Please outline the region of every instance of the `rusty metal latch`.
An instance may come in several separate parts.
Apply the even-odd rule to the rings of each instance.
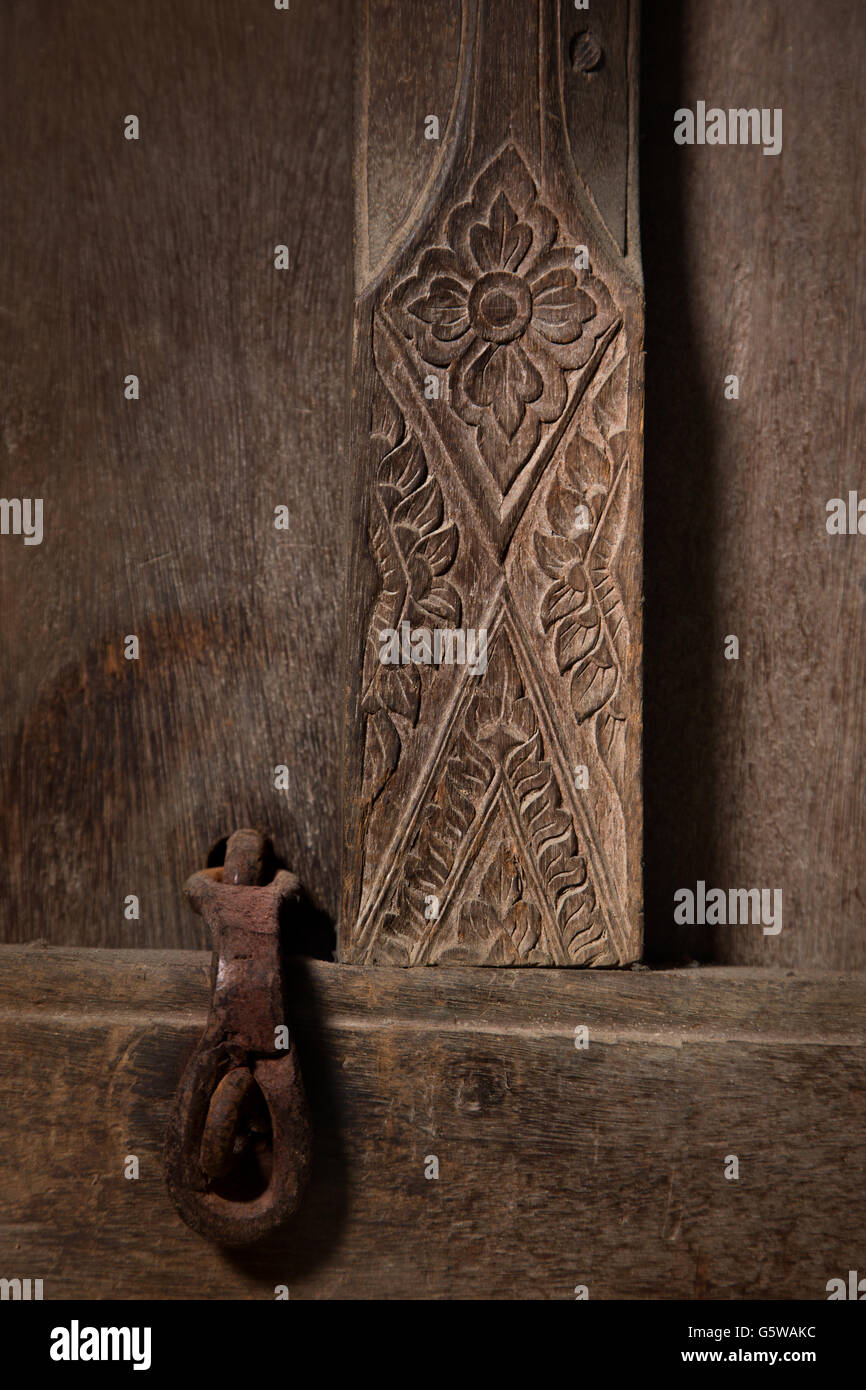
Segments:
[[[166,1175],[169,1192],[180,1215],[197,1233],[227,1246],[247,1245],[261,1239],[293,1214],[298,1207],[310,1165],[311,1135],[307,1104],[295,1046],[286,1015],[280,943],[281,904],[300,895],[298,877],[282,869],[263,884],[268,843],[258,831],[243,828],[228,839],[224,866],[195,873],[186,884],[188,900],[210,927],[214,952],[213,994],[207,1026],[185,1070],[177,1094],[166,1142]]]

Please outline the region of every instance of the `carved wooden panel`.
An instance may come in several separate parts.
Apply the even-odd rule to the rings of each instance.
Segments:
[[[406,132],[426,161],[427,181],[402,226],[383,226],[369,195],[371,109],[394,89],[372,80],[379,3],[362,6],[356,161],[356,285],[352,435],[355,464],[348,676],[345,897],[341,941],[343,959],[362,963],[613,966],[638,958],[641,940],[640,696],[642,455],[642,300],[636,225],[634,160],[636,16],[628,2],[608,6],[603,31],[564,0],[475,0],[442,8],[461,17],[453,99],[441,119],[439,159],[424,156],[424,128]],[[434,22],[427,5],[408,6],[410,28]],[[370,247],[391,246],[387,264],[371,265]]]

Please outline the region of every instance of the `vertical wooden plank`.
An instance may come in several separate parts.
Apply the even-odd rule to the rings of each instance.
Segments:
[[[14,0],[0,7],[0,113],[8,136],[0,153],[0,383],[2,495],[44,498],[44,540],[38,547],[0,535],[0,844],[0,932],[6,940],[44,937],[56,943],[203,947],[206,935],[179,890],[213,842],[240,823],[265,826],[322,911],[337,917],[341,849],[338,817],[320,811],[339,797],[342,718],[329,695],[342,643],[344,448],[351,292],[351,0],[281,9],[202,0],[120,6],[108,0],[41,6]],[[124,660],[124,635],[140,639],[140,661]],[[125,374],[139,375],[140,400],[124,398]],[[127,112],[140,119],[139,141],[123,138]],[[290,765],[291,788],[274,788],[277,764]],[[125,896],[139,896],[139,920],[124,918]],[[289,269],[274,268],[277,243],[290,248]],[[288,509],[288,530],[274,529],[276,506]]]
[[[353,620],[348,663],[346,861],[342,957],[355,963],[613,965],[638,958],[641,941],[641,730],[642,300],[635,202],[636,10],[626,2],[611,7],[600,44],[610,48],[607,65],[572,63],[586,41],[586,18],[557,0],[465,0],[446,149],[429,173],[424,208],[378,275],[356,258],[352,444],[355,461],[349,601]],[[371,76],[381,6],[372,0],[362,8],[359,42],[360,139],[355,164],[356,190],[367,186],[370,120],[363,115],[379,98]],[[609,131],[597,83],[623,91],[617,160],[587,157]],[[356,247],[372,243],[365,220],[376,215],[364,197],[356,199]],[[409,30],[431,23],[426,6],[406,6]],[[581,115],[599,141],[581,134]]]
[[[647,945],[660,962],[694,958],[792,968],[863,969],[866,964],[863,875],[866,835],[866,588],[863,535],[828,535],[826,502],[866,488],[863,441],[866,430],[866,144],[861,77],[866,49],[866,10],[859,0],[826,0],[814,25],[783,0],[734,0],[722,7],[677,0],[647,10],[643,49],[642,229],[647,283],[647,436],[646,591],[646,845]],[[723,108],[750,106],[784,111],[782,150],[770,158],[757,146],[678,146],[673,141],[674,112],[703,100]],[[701,881],[711,888],[782,891],[782,930],[765,936],[761,924],[679,925],[674,920],[674,894]],[[728,634],[739,637],[739,659],[723,657]],[[727,374],[738,376],[739,398],[725,398]]]

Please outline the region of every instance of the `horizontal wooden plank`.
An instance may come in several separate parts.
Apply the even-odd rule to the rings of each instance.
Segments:
[[[464,1032],[543,1030],[572,1034],[577,1018],[625,1041],[663,1033],[672,1044],[681,1037],[803,1041],[861,1044],[866,1034],[866,975],[860,973],[797,971],[711,966],[672,970],[637,968],[586,973],[554,969],[518,970],[362,968],[300,958],[292,962],[289,983],[293,1009],[308,1019],[325,1016],[331,1026],[387,1031],[395,1020]],[[0,947],[0,1008],[56,1012],[88,1018],[95,1014],[185,1012],[203,1021],[209,998],[209,953],[186,951],[83,950],[34,944]]]
[[[292,1298],[573,1298],[576,1284],[587,1284],[591,1298],[826,1298],[826,1281],[862,1266],[866,1210],[861,1179],[866,1128],[866,1040],[863,977],[708,968],[673,972],[369,971],[303,960],[292,966],[292,1017],[313,1110],[316,1143],[312,1186],[296,1222],[263,1248],[228,1254],[206,1244],[181,1225],[163,1189],[161,1150],[171,1096],[202,1024],[207,1003],[208,956],[198,953],[101,952],[12,947],[0,950],[0,1105],[6,1120],[0,1138],[0,1275],[44,1278],[46,1297],[273,1298],[275,1285],[288,1284]],[[138,1155],[141,1178],[124,1180],[124,1157]],[[573,1029],[589,1026],[589,1049],[575,1050]],[[726,1157],[739,1158],[739,1180],[724,1179]],[[439,1180],[424,1178],[429,1155],[439,1158]]]

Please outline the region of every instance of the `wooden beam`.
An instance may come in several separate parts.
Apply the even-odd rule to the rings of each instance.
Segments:
[[[663,972],[365,970],[306,961],[293,965],[291,1011],[314,1118],[314,1167],[310,1193],[294,1223],[269,1246],[229,1256],[195,1237],[175,1215],[162,1182],[162,1144],[173,1090],[203,1024],[209,995],[207,954],[58,950],[11,947],[0,950],[0,1037],[2,1044],[0,1163],[0,1263],[5,1276],[42,1277],[47,1298],[273,1298],[276,1285],[287,1284],[293,1298],[572,1298],[579,1283],[595,1298],[826,1298],[826,1281],[860,1266],[866,1226],[861,1177],[866,1079],[866,996],[862,976],[713,968]],[[127,1154],[140,1158],[139,1180],[122,1176]],[[739,1157],[739,1180],[724,1178],[726,1158]],[[574,1029],[588,1027],[588,1048],[577,1050]]]
[[[352,445],[356,468],[352,520],[345,884],[341,959],[364,964],[604,966],[634,961],[642,947],[641,644],[643,311],[636,206],[637,6],[624,0],[591,17],[549,0],[466,0],[439,29],[439,10],[421,3],[401,7],[401,44],[394,43],[385,0],[360,5],[356,160],[356,270]],[[401,147],[394,137],[395,74],[434,29],[451,90],[432,80],[427,109]]]

